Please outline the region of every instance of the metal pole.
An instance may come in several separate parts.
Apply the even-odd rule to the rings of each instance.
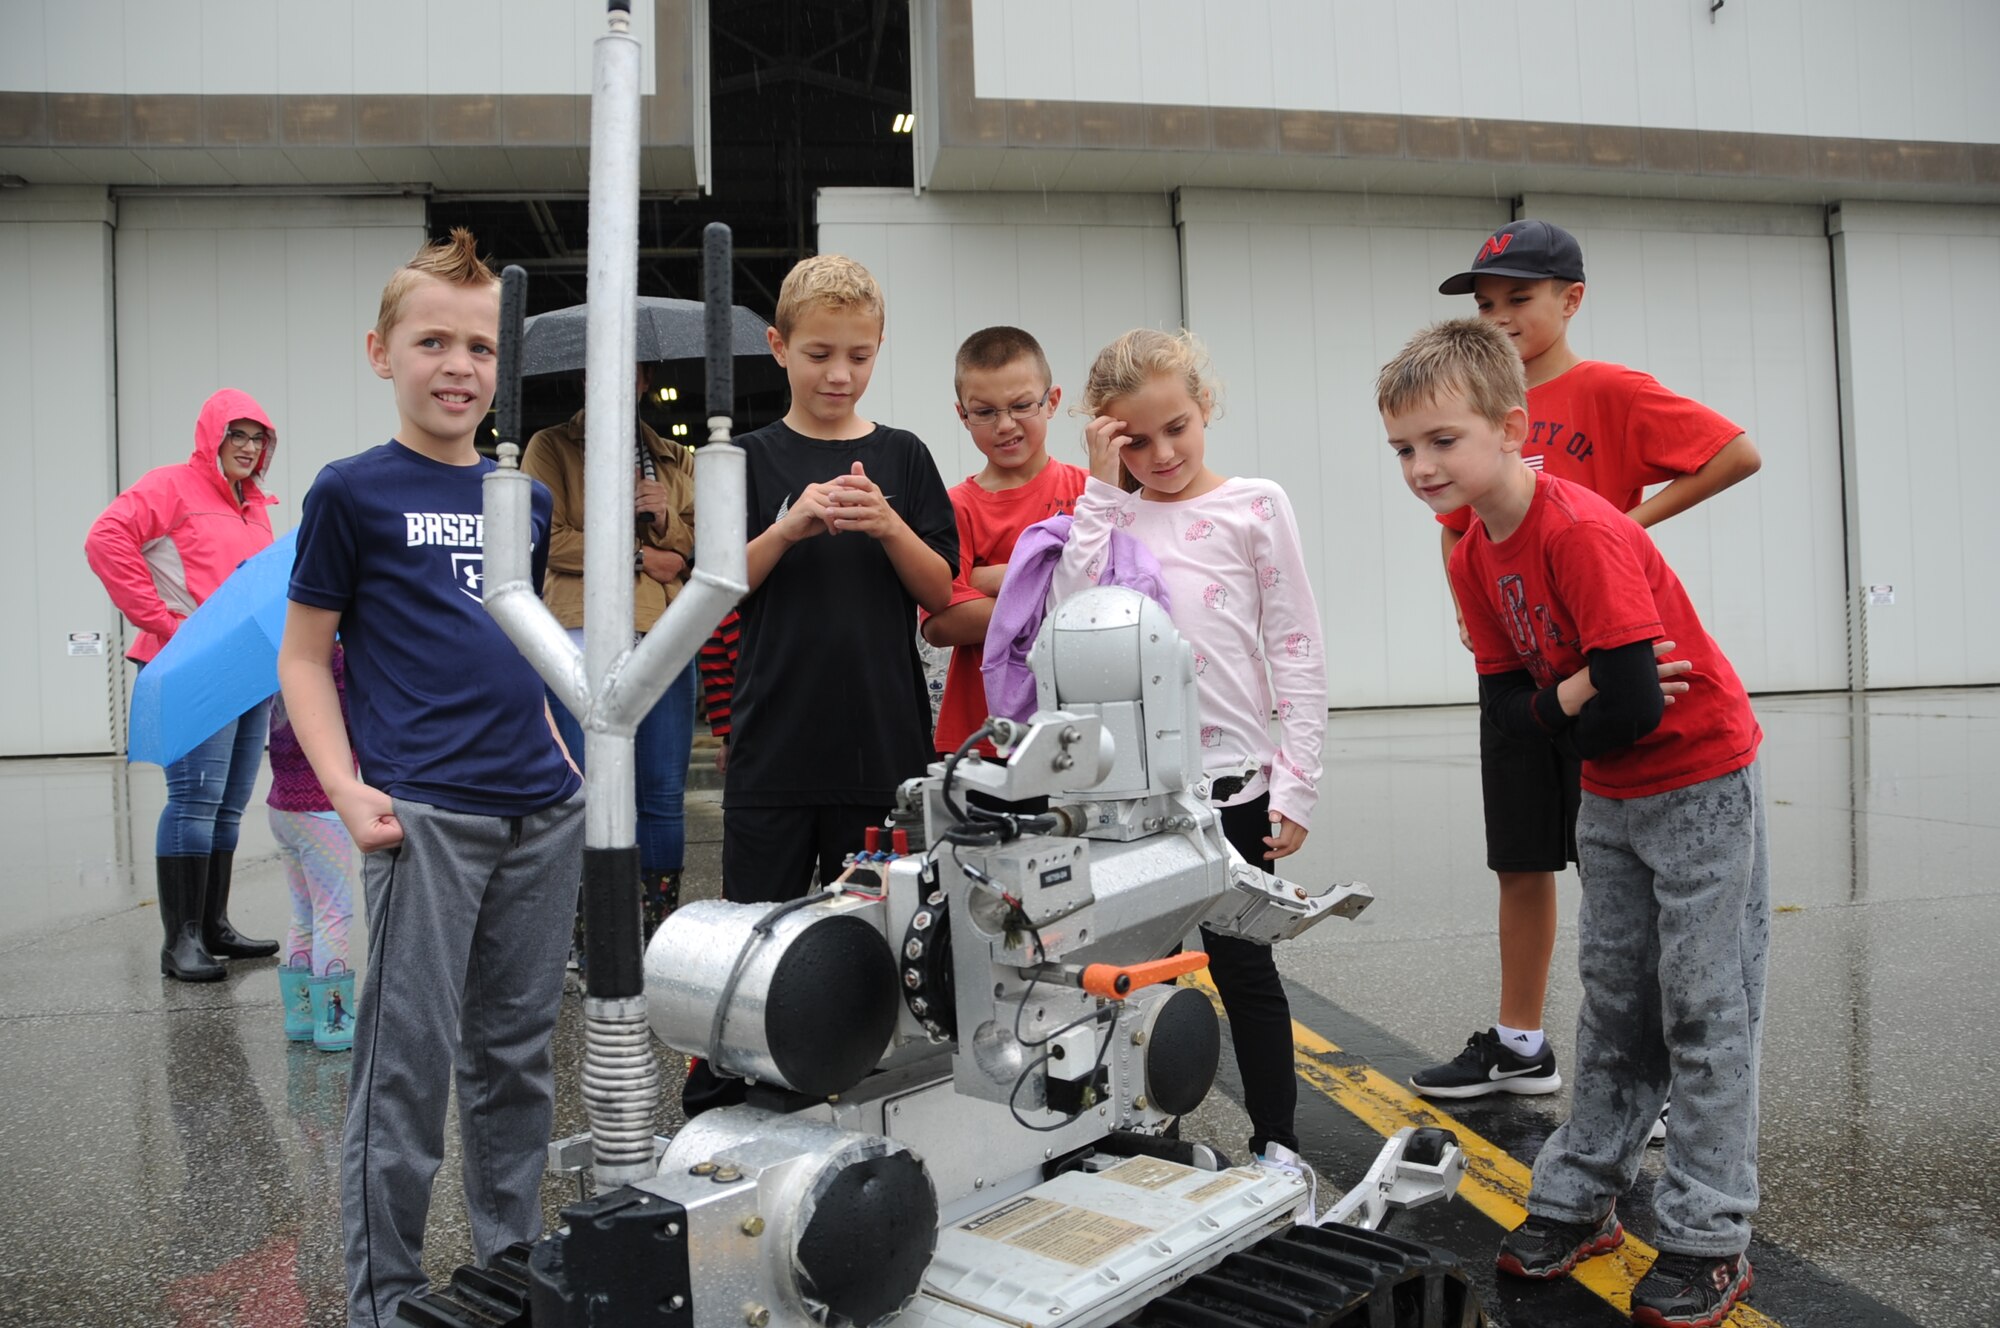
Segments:
[[[690,582],[638,649],[633,649],[635,364],[640,48],[630,34],[627,0],[609,0],[608,32],[594,44],[585,465],[585,645],[580,653],[536,595],[531,576],[531,482],[519,470],[518,352],[525,274],[513,267],[503,276],[501,464],[485,478],[486,605],[514,643],[582,722],[586,746],[586,815],[583,894],[587,955],[583,1095],[591,1129],[594,1179],[600,1191],[648,1177],[654,1170],[652,1122],[659,1096],[658,1064],[652,1049],[643,987],[633,748],[635,728],[747,586],[744,454],[731,443],[729,230],[715,223],[707,233],[710,444],[699,452],[696,468],[699,556]]]

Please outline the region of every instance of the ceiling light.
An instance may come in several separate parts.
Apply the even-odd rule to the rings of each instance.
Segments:
[[[895,116],[892,126],[892,133],[912,133],[914,125],[915,118],[913,113],[899,113]]]

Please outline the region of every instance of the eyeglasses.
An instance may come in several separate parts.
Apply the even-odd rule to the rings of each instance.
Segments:
[[[1004,408],[992,407],[966,408],[961,406],[960,411],[963,418],[978,427],[991,427],[1005,414],[1018,421],[1030,419],[1045,407],[1050,393],[1046,392],[1036,401],[1016,403]]]
[[[225,433],[223,441],[226,446],[238,448],[248,446],[255,446],[261,449],[269,442],[270,436],[266,433],[247,433],[232,429]]]

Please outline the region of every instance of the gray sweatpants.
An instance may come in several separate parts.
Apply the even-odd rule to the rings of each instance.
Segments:
[[[350,1328],[386,1328],[402,1299],[425,1284],[421,1256],[432,1185],[442,1158],[450,1079],[456,1068],[465,1193],[476,1256],[482,1264],[516,1240],[532,1240],[542,1232],[540,1185],[553,1118],[552,1034],[557,1019],[579,883],[584,820],[581,793],[560,805],[520,818],[461,814],[398,799],[393,807],[406,835],[400,847],[366,855],[363,871],[369,930],[368,966],[359,999],[342,1161],[342,1199]]]
[[[1535,1161],[1528,1209],[1567,1223],[1593,1221],[1635,1181],[1650,1128],[1671,1088],[1674,1102],[1662,1176],[1654,1191],[1659,1248],[1697,1256],[1729,1256],[1746,1250],[1759,1193],[1757,1175],[1758,1080],[1769,930],[1768,859],[1760,770],[1755,762],[1745,769],[1667,793],[1629,800],[1583,794],[1577,834],[1583,895],[1579,927],[1579,966],[1582,986],[1571,1116],[1548,1140]]]

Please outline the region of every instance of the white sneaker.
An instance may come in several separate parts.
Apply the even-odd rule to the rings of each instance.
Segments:
[[[1667,1139],[1669,1114],[1671,1109],[1671,1097],[1664,1102],[1657,1118],[1650,1129],[1647,1142],[1651,1146],[1663,1146]]]
[[[1256,1168],[1269,1174],[1303,1180],[1307,1187],[1304,1203],[1295,1218],[1295,1224],[1317,1226],[1322,1218],[1317,1207],[1317,1175],[1311,1166],[1294,1151],[1281,1144],[1273,1142],[1268,1144],[1265,1152],[1256,1156],[1254,1162]]]

